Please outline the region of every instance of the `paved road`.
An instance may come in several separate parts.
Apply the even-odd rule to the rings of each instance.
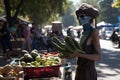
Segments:
[[[96,65],[98,73],[98,80],[120,80],[120,48],[113,48],[113,47],[110,41],[102,40],[100,42],[102,50],[102,60],[101,61],[96,63]]]
[[[98,80],[120,80],[120,48],[113,48],[111,41],[107,40],[100,40],[101,47],[102,59],[101,61],[97,62],[96,63],[96,67],[98,74]],[[73,79],[74,80],[75,70],[76,66],[75,59],[72,60],[67,60],[71,62],[72,62],[73,66],[73,73],[72,71],[73,77],[72,75]]]

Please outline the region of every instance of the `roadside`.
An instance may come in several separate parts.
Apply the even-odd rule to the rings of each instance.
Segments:
[[[100,42],[102,50],[101,49],[102,53],[101,51],[102,55],[102,60],[101,61],[96,63],[96,68],[98,72],[98,80],[120,80],[120,57],[119,59],[120,55],[120,48],[113,48],[111,41],[107,40],[100,40]]]

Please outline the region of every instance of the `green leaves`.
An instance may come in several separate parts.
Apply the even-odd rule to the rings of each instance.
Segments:
[[[114,8],[120,8],[120,0],[115,0],[112,4],[111,6]]]

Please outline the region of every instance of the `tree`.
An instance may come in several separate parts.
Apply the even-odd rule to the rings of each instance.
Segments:
[[[4,5],[3,4],[3,0],[0,0],[0,15],[4,14],[4,10],[3,9]]]
[[[4,0],[5,10],[6,11],[6,18],[9,24],[9,26],[12,26],[13,24],[16,23],[17,20],[17,17],[21,6],[23,2],[23,0],[20,0],[17,6],[16,6],[16,8],[14,7],[12,11],[12,6],[10,5],[10,0]],[[13,12],[15,12],[14,14]],[[15,8],[15,9],[14,9]],[[15,11],[14,10],[15,10]]]
[[[59,16],[63,15],[66,8],[67,0],[3,0],[4,2],[6,14],[6,19],[7,17],[8,23],[9,21],[11,25],[13,21],[13,23],[14,23],[18,17],[18,16],[29,17],[29,19],[37,23],[42,24],[47,21],[55,19],[53,17],[54,16]],[[52,16],[52,19],[49,18],[51,18]]]
[[[109,23],[117,23],[118,21],[118,19],[117,19],[119,15],[119,11],[120,12],[118,9],[114,8],[113,9],[111,5],[113,1],[113,0],[102,0],[99,2],[101,14],[102,16],[101,15],[101,20],[102,20]]]
[[[69,7],[67,9],[66,13],[65,14],[62,18],[62,20],[64,27],[67,27],[71,25],[75,25],[76,22],[75,21],[74,14],[73,16],[74,11],[73,11],[75,7],[73,6],[73,2],[69,2],[68,6],[69,5]]]
[[[81,0],[82,3],[87,3],[93,6],[98,9],[99,9],[98,0]]]
[[[112,3],[112,7],[115,8],[120,8],[120,0],[116,0]]]
[[[56,0],[25,0],[25,3],[22,7],[21,14],[27,14],[31,20],[35,21],[37,23],[42,24],[46,22],[50,22],[52,20],[56,19],[56,17],[63,15],[66,8],[66,4],[67,4],[66,0],[58,0],[60,1]]]

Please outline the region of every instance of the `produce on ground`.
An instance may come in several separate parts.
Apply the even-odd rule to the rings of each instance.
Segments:
[[[0,67],[0,80],[19,80],[20,77],[24,75],[24,73],[23,69],[21,65],[15,65],[13,66],[8,64],[2,67]]]

